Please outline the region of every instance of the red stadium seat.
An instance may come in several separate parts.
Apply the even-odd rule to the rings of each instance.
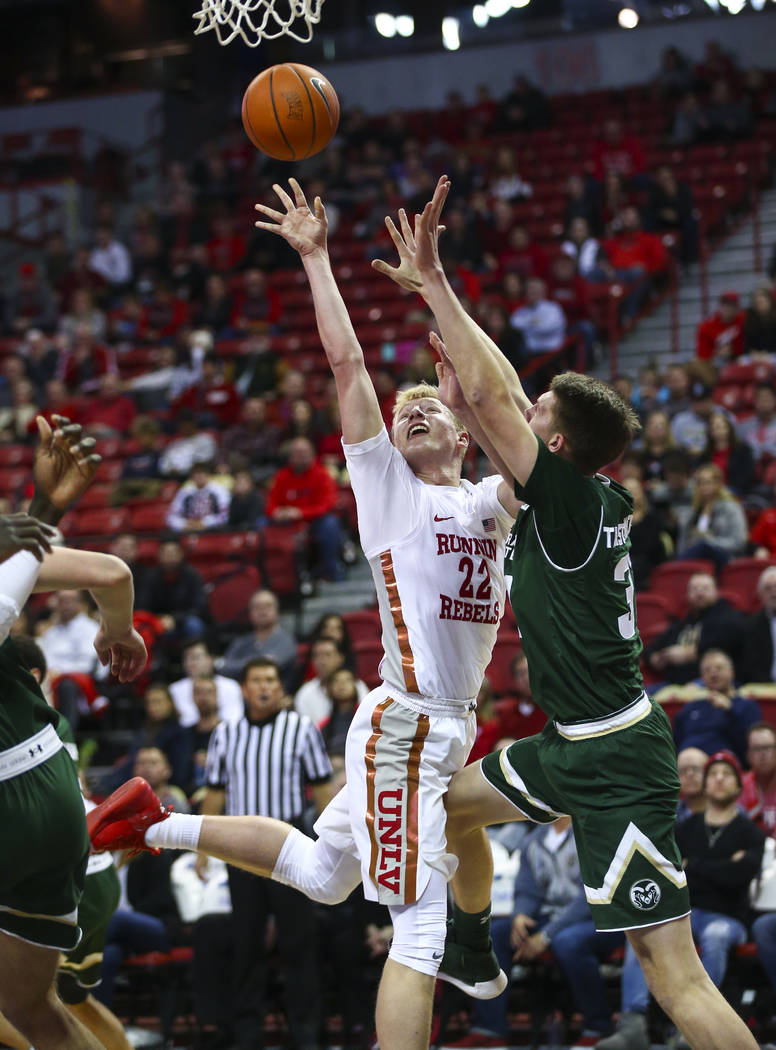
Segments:
[[[361,679],[371,688],[377,687],[381,681],[377,670],[384,653],[380,640],[374,642],[362,641],[353,646],[357,677]]]
[[[665,599],[672,613],[678,618],[685,613],[687,584],[691,576],[697,573],[706,573],[715,574],[713,562],[702,560],[668,561],[656,567],[652,574],[650,591],[659,595]]]
[[[360,610],[343,614],[343,619],[346,625],[349,636],[354,647],[359,644],[364,643],[373,644],[380,641],[381,635],[381,626],[378,609]]]
[[[257,567],[253,565],[237,566],[232,574],[214,582],[211,586],[209,597],[209,609],[214,622],[219,625],[249,626],[248,607],[252,596],[262,585],[262,577]]]
[[[510,671],[510,665],[513,659],[522,649],[518,636],[514,635],[512,640],[500,637],[498,638],[492,654],[491,660],[486,670],[486,676],[494,692],[498,694],[508,693],[515,688]]]
[[[168,511],[168,506],[153,504],[144,504],[130,509],[130,527],[132,532],[139,533],[160,533],[165,531],[167,527],[166,519]]]
[[[102,508],[81,510],[77,506],[72,512],[72,522],[70,528],[70,534],[77,536],[93,535],[107,537],[113,537],[120,532],[127,531],[130,521],[128,513],[124,508]]]
[[[15,444],[9,444],[7,445],[0,445],[0,468],[26,467],[31,468],[33,460],[34,452],[32,447]]]
[[[93,484],[84,494],[79,500],[77,505],[79,510],[102,508],[108,507],[112,486],[101,484]]]
[[[259,550],[259,536],[257,532],[188,533],[183,539],[183,545],[190,560],[197,563],[209,561],[224,561],[229,559],[254,560]]]
[[[645,633],[653,636],[666,628],[672,615],[670,603],[662,595],[650,592],[637,592],[636,600],[637,624],[643,639]]]
[[[742,557],[731,560],[722,570],[719,579],[719,587],[738,596],[737,605],[746,611],[752,611],[759,608],[761,604],[757,592],[757,583],[762,572],[770,566],[776,565],[776,559],[758,559],[751,557]]]
[[[0,496],[13,499],[24,491],[28,484],[32,484],[32,477],[30,468],[26,467],[14,468],[0,469]]]
[[[299,596],[299,567],[307,541],[307,527],[275,525],[266,527],[262,530],[260,558],[265,578],[270,589],[280,596]]]

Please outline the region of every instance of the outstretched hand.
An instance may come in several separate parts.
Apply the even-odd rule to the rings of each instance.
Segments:
[[[453,364],[448,355],[444,343],[437,333],[432,331],[429,335],[429,341],[432,349],[439,355],[440,359],[435,366],[438,381],[440,401],[463,420],[468,408]]]
[[[273,187],[286,212],[282,212],[262,204],[256,204],[255,209],[274,221],[256,221],[254,226],[280,235],[303,257],[318,251],[325,251],[327,239],[327,220],[324,206],[320,197],[316,197],[311,210],[300,185],[295,178],[290,178],[289,183],[294,199],[277,183]]]
[[[131,628],[120,636],[111,632],[102,623],[94,641],[94,647],[102,666],[110,666],[110,671],[121,682],[133,681],[145,668],[148,656],[145,644],[138,632]]]
[[[17,513],[0,516],[0,563],[23,549],[33,554],[41,562],[45,554],[52,551],[51,541],[58,535],[55,529],[24,513]]]
[[[102,458],[94,451],[96,443],[94,438],[84,436],[81,425],[69,421],[65,417],[54,415],[52,419],[55,429],[40,415],[36,419],[40,441],[35,454],[33,469],[35,493],[30,513],[35,513],[36,504],[43,500],[61,514],[86,491],[93,481]]]
[[[450,187],[450,180],[444,174],[438,181],[432,200],[426,204],[422,213],[415,216],[415,226],[413,230],[404,209],[399,210],[400,231],[388,216],[385,220],[385,224],[399,254],[399,266],[392,266],[380,259],[372,261],[372,268],[389,277],[405,289],[424,294],[424,278],[436,269],[441,269],[438,251],[438,237],[445,227],[439,224],[442,209]]]

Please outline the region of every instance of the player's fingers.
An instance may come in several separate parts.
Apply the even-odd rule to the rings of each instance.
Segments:
[[[294,207],[294,203],[292,199],[286,191],[281,185],[276,183],[277,184],[273,184],[273,188],[277,194],[286,209],[286,211],[290,213]]]
[[[275,219],[281,222],[285,214],[264,204],[258,203],[253,207],[258,211],[267,216]]]
[[[52,421],[55,427],[65,426],[71,422],[69,418],[59,414],[52,414]]]
[[[410,249],[414,251],[415,245],[415,240],[405,209],[399,209],[399,218],[403,235],[406,242]]]
[[[281,234],[282,236],[282,228],[276,223],[270,223],[259,221],[254,222],[254,227]]]
[[[326,216],[325,207],[319,195],[315,197],[314,204],[314,211],[316,218],[326,223]]]
[[[384,261],[379,259],[372,260],[371,265],[374,270],[384,275],[391,276],[397,268],[391,266]]]
[[[293,192],[295,201],[298,207],[306,207],[310,209],[304,193],[300,185],[296,179],[290,176],[289,180],[289,184]]]
[[[52,428],[43,416],[38,415],[36,418],[36,422],[41,446],[46,447],[50,446],[52,439]]]
[[[405,240],[391,219],[388,215],[385,219],[385,224],[391,238],[399,253],[400,257],[406,257],[408,249]]]

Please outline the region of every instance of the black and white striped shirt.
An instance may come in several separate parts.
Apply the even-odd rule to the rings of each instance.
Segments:
[[[253,722],[244,717],[235,722],[220,722],[214,730],[209,743],[205,775],[208,787],[226,790],[225,813],[229,815],[262,815],[289,822],[299,820],[305,807],[304,783],[326,782],[332,776],[332,769],[322,736],[311,720],[291,709],[286,709],[261,722]]]

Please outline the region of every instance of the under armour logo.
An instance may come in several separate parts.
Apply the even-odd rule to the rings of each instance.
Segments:
[[[35,757],[36,753],[43,753],[43,748],[41,744],[39,744],[35,747],[28,749],[30,757],[33,758]]]

